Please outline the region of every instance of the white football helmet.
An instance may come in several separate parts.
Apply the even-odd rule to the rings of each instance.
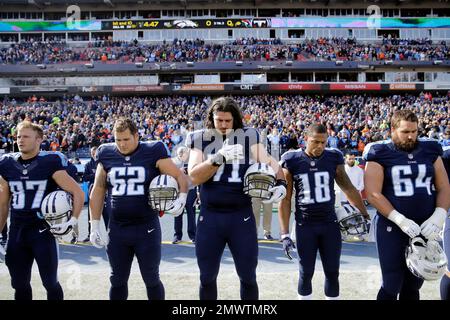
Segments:
[[[73,199],[71,194],[62,190],[58,190],[50,193],[44,198],[41,204],[41,215],[50,226],[51,227],[60,224],[65,223],[69,221],[72,215],[73,205]],[[60,236],[64,235],[68,233],[72,230],[72,226],[69,226],[65,229],[56,231],[54,228],[49,230],[55,235]]]
[[[275,186],[276,182],[276,175],[272,167],[265,163],[253,163],[247,170],[244,177],[244,193],[250,196],[250,197],[261,198],[265,200],[270,199],[271,193],[269,189]]]
[[[437,241],[429,240],[427,242],[419,236],[410,240],[410,243],[406,249],[405,253],[407,268],[416,276],[425,280],[439,280],[445,273],[448,262],[444,251]]]
[[[149,204],[153,209],[161,211],[165,211],[171,207],[173,201],[178,198],[179,191],[178,184],[175,178],[169,175],[161,174],[163,175],[156,176],[151,182],[149,188]]]
[[[350,204],[344,204],[336,210],[337,221],[338,221],[341,232],[344,239],[357,239],[362,240],[362,238],[368,234],[369,230],[369,223],[360,212],[357,208]]]

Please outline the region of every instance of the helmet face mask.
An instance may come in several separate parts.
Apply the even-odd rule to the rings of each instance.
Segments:
[[[41,206],[41,215],[50,226],[50,230],[54,235],[58,236],[62,236],[68,233],[72,230],[72,226],[68,226],[67,228],[62,230],[57,230],[51,228],[56,225],[68,222],[72,218],[73,203],[73,199],[71,194],[62,190],[58,190],[50,193],[43,199]]]
[[[159,175],[152,180],[150,184],[149,191],[149,204],[153,209],[161,211],[165,211],[169,209],[172,205],[173,201],[178,198],[178,184],[175,178],[168,175]]]
[[[448,262],[444,252],[442,248],[437,241],[429,240],[426,243],[421,237],[417,237],[410,240],[410,243],[405,251],[406,264],[408,268],[415,276],[424,280],[439,280],[445,273]]]
[[[356,213],[356,214],[351,215],[339,221],[339,225],[343,233],[348,236],[358,236],[367,234],[369,231],[368,225],[364,217],[360,213]]]
[[[248,168],[244,177],[244,193],[253,198],[260,198],[266,200],[271,197],[271,193],[269,189],[275,186],[276,181],[276,177],[274,172],[272,168],[268,165],[264,163],[255,163]]]
[[[355,240],[355,239],[362,240],[368,235],[369,231],[369,223],[359,211],[359,210],[350,204],[344,204],[336,210],[336,214],[338,223],[340,228],[343,239],[346,240],[348,239]]]

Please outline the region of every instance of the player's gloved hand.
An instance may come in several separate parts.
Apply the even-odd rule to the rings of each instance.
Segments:
[[[392,221],[405,233],[411,238],[417,237],[420,234],[421,230],[418,224],[416,223],[412,220],[407,218],[396,210],[394,210],[389,213],[388,219]]]
[[[109,241],[107,234],[105,239],[102,239],[102,237],[100,234],[99,226],[100,220],[92,220],[90,221],[91,225],[91,230],[89,238],[90,238],[90,242],[97,248],[101,248],[107,245]]]
[[[288,259],[290,260],[294,259],[293,258],[290,251],[295,250],[296,247],[295,244],[288,234],[282,234],[281,236],[283,247],[284,252]]]
[[[287,193],[286,182],[287,181],[279,179],[274,187],[271,188],[267,191],[271,192],[271,196],[269,199],[261,201],[264,203],[277,203],[284,199]]]
[[[3,263],[5,261],[6,251],[4,247],[0,244],[0,263]]]
[[[166,210],[166,212],[171,214],[175,217],[176,217],[182,214],[187,200],[187,193],[180,193],[178,198],[175,200],[173,202],[170,208]]]
[[[426,221],[422,223],[420,227],[421,229],[421,233],[426,239],[431,240],[437,240],[439,237],[439,233],[442,229],[446,219],[447,215],[447,211],[443,208],[437,207],[434,212]]]
[[[51,226],[50,231],[59,232],[63,231],[67,229],[72,229],[77,225],[78,221],[78,219],[72,216],[68,221],[64,223],[58,224]]]
[[[240,144],[229,145],[228,139],[226,139],[223,144],[222,148],[218,150],[218,152],[213,156],[211,160],[213,164],[219,165],[224,163],[225,162],[236,160],[240,160],[244,158],[244,153],[243,146]]]

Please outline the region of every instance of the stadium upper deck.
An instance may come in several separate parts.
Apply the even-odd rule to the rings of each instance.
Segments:
[[[450,39],[450,10],[448,1],[382,1],[277,1],[276,5],[271,1],[138,1],[106,0],[102,2],[85,0],[73,1],[0,0],[0,43],[5,47],[24,40],[36,42],[54,40],[66,43],[56,52],[45,53],[47,49],[27,49],[27,45],[2,52],[0,63],[10,64],[0,68],[0,92],[5,94],[28,94],[32,92],[72,93],[81,92],[88,94],[95,92],[130,93],[146,92],[163,93],[185,92],[278,91],[336,91],[448,90],[450,86],[448,43]],[[161,50],[148,49],[147,45],[171,44],[174,39],[200,39],[206,46],[223,45],[224,50],[190,59],[181,51],[181,58],[172,59],[170,55],[178,50],[167,49],[166,58],[151,55]],[[397,45],[389,46],[389,56],[377,57],[384,38],[409,39],[425,41],[426,46],[409,45],[404,49]],[[230,46],[231,41],[250,38],[279,40],[282,44],[268,48],[245,49],[242,45]],[[100,40],[104,43],[139,42],[137,47],[124,49],[102,44],[98,47],[92,44]],[[313,41],[324,39],[343,39],[344,44],[318,44]],[[374,47],[371,53],[362,53],[367,43]],[[300,55],[289,50],[299,50],[294,46],[301,46]],[[23,64],[44,64],[41,66],[16,66]],[[352,43],[345,43],[346,39],[357,42],[356,48]]]
[[[5,42],[17,41],[29,38],[30,34],[46,39],[50,36],[56,36],[70,42],[83,42],[108,38],[127,41],[133,40],[159,42],[165,39],[202,39],[213,42],[220,42],[243,37],[255,37],[263,39],[275,38],[290,41],[307,38],[332,37],[349,37],[367,41],[375,41],[389,35],[405,39],[427,38],[437,41],[450,40],[450,9],[447,1],[424,1],[420,3],[413,1],[326,1],[277,1],[276,5],[271,1],[144,1],[106,0],[102,2],[87,0],[72,1],[60,0],[7,0],[0,2],[0,41]]]

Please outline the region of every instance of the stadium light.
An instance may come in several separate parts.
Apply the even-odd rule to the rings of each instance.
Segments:
[[[291,60],[287,60],[286,62],[285,60],[285,65],[288,66],[292,66],[293,65],[293,61]]]
[[[242,66],[243,65],[243,61],[237,61],[235,62],[236,66]]]
[[[433,63],[435,65],[439,65],[443,63],[443,61],[441,60],[434,60]]]
[[[194,66],[194,62],[190,61],[187,61],[186,63],[187,67],[193,67]]]
[[[335,65],[339,65],[337,66],[343,65],[343,61],[341,60],[336,60],[335,63]]]
[[[142,68],[143,67],[143,63],[141,62],[136,62],[135,65],[137,68]]]
[[[39,64],[36,66],[40,69],[46,69],[46,65],[44,64]]]

